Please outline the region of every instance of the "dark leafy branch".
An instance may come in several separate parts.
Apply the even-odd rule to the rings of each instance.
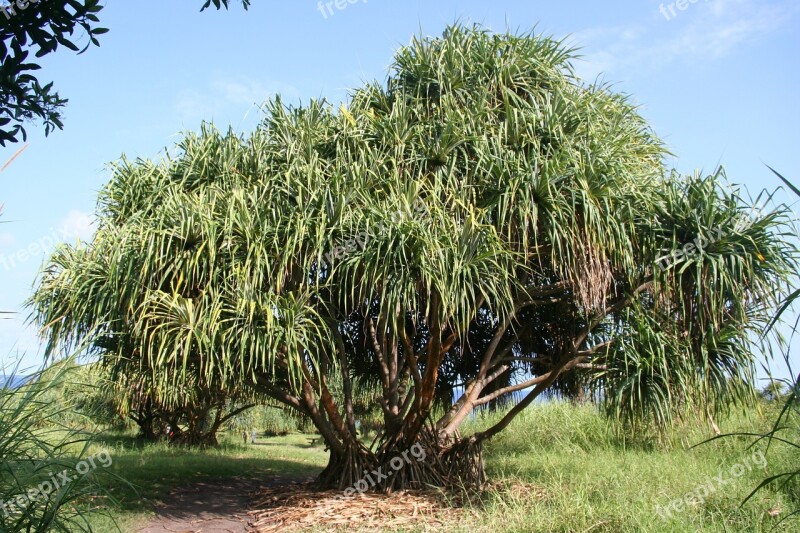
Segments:
[[[5,4],[0,11],[0,146],[27,139],[26,123],[41,122],[44,126],[46,136],[56,129],[63,129],[63,110],[68,101],[56,92],[53,83],[40,80],[35,72],[42,69],[37,60],[63,47],[79,54],[100,43],[98,37],[108,32],[107,28],[100,27],[98,15],[103,8],[99,0],[37,0],[21,0]],[[210,0],[205,2],[201,11],[213,4],[217,9],[228,8],[229,0]],[[249,8],[250,0],[241,0],[245,9]]]

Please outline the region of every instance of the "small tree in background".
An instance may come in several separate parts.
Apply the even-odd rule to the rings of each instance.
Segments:
[[[788,394],[786,384],[783,382],[773,380],[766,386],[761,391],[762,396],[768,401],[778,401],[785,398]]]
[[[264,400],[252,391],[240,390],[213,389],[198,381],[183,383],[177,393],[166,394],[160,388],[160,383],[153,380],[150,374],[135,370],[105,369],[96,364],[91,365],[100,378],[100,395],[109,402],[119,419],[132,421],[138,428],[138,438],[150,441],[165,439],[175,445],[204,447],[218,445],[217,435],[226,423]]]

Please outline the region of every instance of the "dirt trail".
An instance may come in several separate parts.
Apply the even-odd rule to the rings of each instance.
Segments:
[[[267,487],[286,484],[297,480],[259,480],[239,478],[224,479],[196,482],[182,488],[174,490],[166,501],[156,503],[156,517],[143,527],[136,530],[137,533],[240,533],[247,532],[247,511],[251,509],[254,492]]]

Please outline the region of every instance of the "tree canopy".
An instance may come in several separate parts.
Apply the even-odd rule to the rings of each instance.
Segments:
[[[479,448],[546,390],[603,401],[611,413],[631,421],[651,420],[664,425],[682,408],[713,410],[752,397],[753,354],[748,335],[761,330],[795,264],[794,250],[777,238],[787,222],[785,209],[755,214],[736,188],[727,187],[722,173],[681,177],[664,168],[664,147],[628,99],[603,85],[583,83],[572,70],[573,51],[550,37],[532,34],[494,34],[477,27],[452,26],[437,38],[418,37],[397,52],[388,80],[355,90],[346,107],[315,100],[302,107],[286,107],[278,97],[267,104],[263,124],[246,137],[209,126],[183,137],[176,154],[158,161],[121,159],[99,199],[97,233],[89,246],[62,247],[49,259],[32,302],[33,316],[48,339],[48,352],[88,345],[110,365],[152,375],[166,396],[195,379],[217,388],[252,387],[311,418],[331,451],[331,461],[320,480],[343,488],[417,443],[431,450],[434,462],[408,464],[382,485],[386,487],[483,479]],[[379,387],[383,426],[374,446],[360,441],[353,408],[353,390],[363,383]],[[475,435],[460,435],[461,424],[474,409],[499,403],[509,408],[499,423]]]

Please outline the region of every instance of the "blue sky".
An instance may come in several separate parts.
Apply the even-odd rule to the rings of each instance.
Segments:
[[[112,30],[101,38],[101,46],[78,56],[65,49],[45,58],[39,78],[53,81],[62,96],[70,99],[65,115],[65,129],[45,138],[41,127],[29,127],[29,146],[0,176],[0,203],[5,204],[0,233],[0,309],[19,312],[14,319],[0,321],[0,362],[23,356],[23,366],[36,366],[42,359],[35,332],[24,324],[27,313],[20,305],[29,295],[38,270],[52,242],[89,237],[97,192],[108,178],[106,165],[125,154],[131,157],[155,157],[178,139],[180,131],[197,129],[203,119],[246,132],[259,121],[258,104],[277,92],[293,104],[320,96],[336,102],[346,99],[347,91],[367,80],[384,79],[394,51],[417,33],[438,34],[449,22],[476,22],[496,31],[532,29],[557,36],[582,49],[577,71],[589,81],[600,75],[621,91],[630,94],[676,157],[671,164],[683,172],[710,171],[723,163],[731,181],[746,185],[754,195],[764,187],[775,188],[780,184],[763,165],[764,161],[791,177],[800,178],[798,147],[800,60],[800,5],[796,1],[712,0],[665,2],[654,0],[593,1],[491,0],[362,0],[325,7],[314,0],[253,0],[249,12],[236,5],[229,11],[198,13],[202,1],[108,0],[101,14],[102,25]],[[0,166],[21,147],[14,145],[0,149]],[[778,194],[783,201],[794,202],[789,194]]]

